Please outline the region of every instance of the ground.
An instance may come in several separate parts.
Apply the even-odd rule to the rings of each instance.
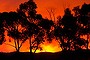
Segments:
[[[0,60],[86,60],[90,60],[90,51],[88,50],[89,51],[85,50],[80,50],[76,51],[65,51],[54,53],[44,52],[40,53],[36,53],[32,54],[32,59],[31,59],[30,55],[31,56],[29,52],[22,52],[18,53],[14,52],[10,53],[0,53],[0,57],[1,59]]]

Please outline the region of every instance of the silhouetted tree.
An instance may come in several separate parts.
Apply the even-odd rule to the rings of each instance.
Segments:
[[[9,12],[9,13],[5,12],[2,13],[2,17],[4,21],[4,23],[3,23],[3,28],[5,28],[8,31],[8,36],[14,39],[15,46],[13,45],[8,44],[8,45],[15,47],[17,52],[19,52],[20,48],[22,45],[24,43],[25,39],[23,38],[24,36],[23,35],[22,32],[20,32],[18,28],[19,28],[19,26],[21,23],[20,19],[19,19],[20,17],[19,16],[18,13],[15,12]],[[21,44],[19,44],[21,40],[22,41]],[[10,42],[13,40],[10,40]],[[6,44],[7,44],[7,43]]]
[[[28,23],[26,29],[26,31],[24,32],[29,39],[30,45],[30,53],[32,53],[33,48],[36,48],[38,47],[41,41],[43,41],[43,39],[42,39],[39,41],[40,40],[35,38],[40,38],[38,37],[40,33],[41,35],[40,28],[38,26],[32,23]],[[33,35],[35,39],[34,40],[30,39],[32,38]],[[36,44],[34,45],[38,44],[38,46],[36,47],[33,45]],[[41,37],[42,38],[43,34]],[[36,49],[36,50],[37,50],[38,49]]]
[[[53,29],[52,31],[51,27],[54,27],[54,22],[52,20],[44,19],[40,21],[38,25],[43,29],[44,29],[45,34],[46,34],[48,42],[49,41],[51,41],[54,36],[53,33]]]
[[[80,15],[80,7],[78,6],[75,7],[71,10],[74,11],[74,16],[76,17]]]
[[[8,29],[6,29],[8,32],[8,36],[14,39],[15,46],[8,44],[9,45],[15,47],[17,52],[19,52],[20,48],[26,40],[30,37],[30,41],[31,41],[30,43],[30,52],[32,53],[33,48],[35,51],[34,51],[35,53],[38,48],[42,49],[41,48],[40,46],[39,48],[39,44],[43,42],[40,41],[43,41],[43,36],[45,35],[39,35],[44,33],[39,29],[39,28],[36,24],[32,23],[31,23],[27,20],[26,15],[25,16],[23,12],[17,12],[19,13],[15,12],[8,12],[10,13],[5,12],[3,13],[2,14],[3,17],[2,17],[5,22],[4,27]],[[43,17],[41,15],[37,15],[37,19],[41,19]],[[31,38],[34,34],[35,39],[36,40],[32,41],[31,40]],[[19,25],[20,26],[22,27],[20,28]],[[23,29],[24,30],[20,29],[23,28]],[[11,39],[10,42],[12,41]],[[40,30],[40,32],[38,31]]]
[[[36,14],[36,17],[35,18],[40,20],[43,19],[41,14]]]
[[[70,50],[72,49],[77,50],[75,49],[82,47],[80,46],[84,45],[84,42],[84,41],[79,38],[78,37],[78,33],[77,35],[78,29],[77,22],[76,18],[72,15],[70,9],[68,8],[66,9],[65,9],[64,13],[65,11],[65,13],[58,26],[56,26],[55,31],[55,36],[60,39],[60,46],[61,46],[63,50]],[[83,42],[83,43],[78,43],[79,41]],[[77,41],[77,39],[78,39],[78,40]]]
[[[37,7],[34,1],[33,0],[29,0],[29,1],[24,3],[20,5],[18,11],[20,11],[24,13],[25,16],[26,14],[26,18],[29,22],[34,23],[36,21],[34,20],[39,20],[38,25],[42,27],[43,26],[45,28],[47,28],[48,32],[51,26],[49,25],[52,24],[52,22],[47,20],[43,19],[41,15],[40,14],[36,14],[36,9]],[[46,22],[48,25],[46,27]],[[48,23],[50,22],[50,24]],[[44,20],[45,20],[45,21],[44,22]],[[41,24],[42,24],[42,25],[41,26]],[[49,27],[49,28],[48,29],[48,27]]]
[[[52,25],[54,25],[53,21],[52,20],[44,19],[38,24],[38,25],[45,29],[45,30],[49,31]]]
[[[22,21],[23,21],[24,25],[23,23],[24,27],[25,25],[26,31],[22,33],[26,34],[25,35],[25,37],[28,37],[30,45],[30,54],[32,58],[33,54],[32,56],[32,50],[36,50],[33,52],[35,53],[37,49],[41,49],[41,47],[39,46],[43,41],[44,34],[42,29],[38,26],[38,24],[42,19],[42,15],[40,14],[36,14],[36,9],[37,7],[34,1],[32,0],[28,0],[27,2],[20,4],[18,9],[17,12],[18,12],[20,16]],[[34,40],[32,40],[32,37],[34,37]]]
[[[32,0],[28,0],[28,1],[20,4],[18,9],[17,10],[18,12],[22,12],[26,17],[29,22],[34,22],[34,21],[36,17],[36,9],[37,7],[34,1]]]
[[[77,23],[79,27],[79,34],[82,35],[87,35],[87,44],[86,42],[87,47],[86,47],[88,50],[88,43],[90,42],[88,42],[90,31],[89,33],[90,29],[90,25],[88,24],[90,24],[89,19],[90,21],[90,17],[88,15],[90,11],[89,8],[90,10],[90,4],[88,4],[84,3],[80,9],[78,5],[78,7],[73,9],[75,14],[79,16],[76,16],[77,20]],[[75,12],[76,10],[77,12]],[[76,13],[78,12],[78,14]]]

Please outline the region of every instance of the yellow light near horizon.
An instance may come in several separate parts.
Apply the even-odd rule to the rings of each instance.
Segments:
[[[57,52],[62,51],[61,47],[60,46],[56,40],[54,38],[50,44],[48,41],[44,42],[45,43],[41,45],[42,49],[41,52],[50,52],[54,53]]]
[[[40,47],[42,47],[42,50],[37,49],[35,53],[45,52],[49,52],[53,53],[58,52],[63,50],[61,49],[59,44],[58,43],[54,38],[50,44],[48,41],[46,41],[42,44],[40,44]],[[30,51],[29,47],[26,47],[29,46],[28,40],[23,44],[23,45],[20,50],[22,52],[30,52]],[[32,50],[33,53],[35,50]],[[28,45],[26,45],[26,44],[27,44]]]

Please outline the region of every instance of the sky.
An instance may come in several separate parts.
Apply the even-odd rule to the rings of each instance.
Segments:
[[[62,16],[64,14],[64,10],[66,8],[69,7],[71,10],[74,7],[79,5],[81,6],[85,2],[85,3],[90,3],[90,0],[34,0],[37,5],[38,8],[37,8],[37,13],[42,14],[42,15],[45,18],[47,17],[47,18],[50,18],[48,13],[47,10],[54,9],[55,17],[59,16],[59,15]],[[0,12],[9,12],[9,11],[16,11],[16,10],[19,7],[20,4],[25,2],[25,1],[28,1],[28,0],[0,0]],[[15,49],[7,45],[4,44],[2,46],[0,46],[0,51],[12,51],[12,50],[14,51]],[[53,47],[53,45],[52,44],[49,44],[49,46],[43,45],[42,46],[46,46],[48,48],[49,47],[50,48],[50,47]],[[56,50],[53,50],[51,49],[50,51],[52,50],[52,51],[56,51]],[[21,50],[24,50],[25,48]],[[57,48],[59,47],[57,46]],[[46,49],[46,48],[43,48]],[[55,43],[55,42],[54,42]],[[9,48],[9,49],[8,48]],[[10,48],[11,48],[11,49]],[[27,48],[26,48],[27,49]],[[48,50],[47,51],[48,51]]]
[[[46,18],[50,18],[48,13],[47,10],[54,9],[54,11],[55,17],[60,16],[58,15],[62,16],[64,12],[64,9],[67,7],[71,8],[71,9],[76,6],[81,5],[85,2],[86,3],[90,3],[90,0],[34,0],[37,5],[38,9],[37,7],[37,13],[42,14],[43,17]],[[26,2],[24,1],[29,1],[27,0],[0,0],[0,12],[10,11],[14,11],[18,8],[20,4]]]

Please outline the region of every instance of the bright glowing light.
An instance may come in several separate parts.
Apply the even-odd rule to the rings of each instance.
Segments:
[[[62,48],[61,50],[60,46],[57,41],[54,40],[56,39],[52,40],[52,42],[50,43],[47,41],[43,44],[41,46],[43,50],[40,52],[53,52],[51,53],[62,51]]]

